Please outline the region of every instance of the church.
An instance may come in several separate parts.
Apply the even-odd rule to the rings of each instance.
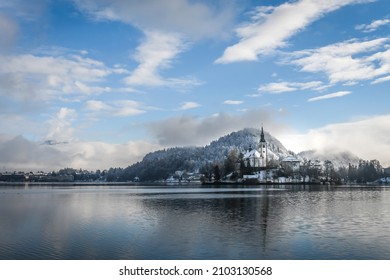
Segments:
[[[243,158],[245,167],[258,170],[265,169],[267,165],[267,145],[264,136],[263,128],[262,126],[261,131],[260,141],[259,144],[258,149],[250,147],[250,149],[245,153]]]

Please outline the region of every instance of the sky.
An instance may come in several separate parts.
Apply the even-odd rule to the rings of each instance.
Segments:
[[[81,168],[91,170],[127,166],[141,160],[146,153],[169,147],[186,146],[203,146],[224,135],[248,127],[263,128],[294,152],[315,149],[323,153],[349,151],[364,159],[379,159],[383,165],[390,165],[390,9],[389,0],[297,0],[293,1],[265,0],[134,0],[130,1],[120,0],[0,0],[0,170],[57,170],[63,167]]]

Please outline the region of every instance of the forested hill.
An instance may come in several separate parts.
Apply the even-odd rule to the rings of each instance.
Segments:
[[[261,131],[257,129],[247,128],[236,132],[233,132],[228,135],[224,136],[204,147],[177,147],[157,151],[147,154],[142,161],[132,165],[124,169],[121,175],[121,180],[133,180],[135,177],[139,177],[141,181],[148,181],[165,179],[172,175],[177,171],[195,172],[201,169],[204,165],[210,164],[223,163],[226,158],[233,149],[237,154],[244,153],[251,147],[257,147],[260,139]],[[268,145],[268,158],[277,160],[290,154],[284,146],[275,138],[267,132],[264,132],[265,138]]]

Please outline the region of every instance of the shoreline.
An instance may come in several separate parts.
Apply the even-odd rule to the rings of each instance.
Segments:
[[[364,186],[371,187],[390,187],[390,184],[376,183],[356,183],[334,184],[325,184],[317,182],[313,183],[303,182],[276,183],[268,182],[228,182],[224,181],[220,182],[152,182],[12,182],[0,181],[0,187],[3,186],[27,187],[30,186],[54,186],[63,187],[86,186],[84,187],[93,186],[166,186],[164,187],[196,186],[200,187],[205,186],[233,186],[231,187],[240,186],[284,186],[288,185],[299,186],[313,186],[336,187],[360,187]]]

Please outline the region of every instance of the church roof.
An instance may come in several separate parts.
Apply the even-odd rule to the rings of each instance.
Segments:
[[[284,162],[299,162],[301,161],[296,158],[292,156],[288,156],[286,157],[281,161]]]
[[[248,151],[247,151],[244,156],[244,159],[253,158],[260,158],[260,154],[257,150],[253,149]]]
[[[262,125],[261,130],[260,142],[265,142],[264,134],[263,130],[263,126]]]

